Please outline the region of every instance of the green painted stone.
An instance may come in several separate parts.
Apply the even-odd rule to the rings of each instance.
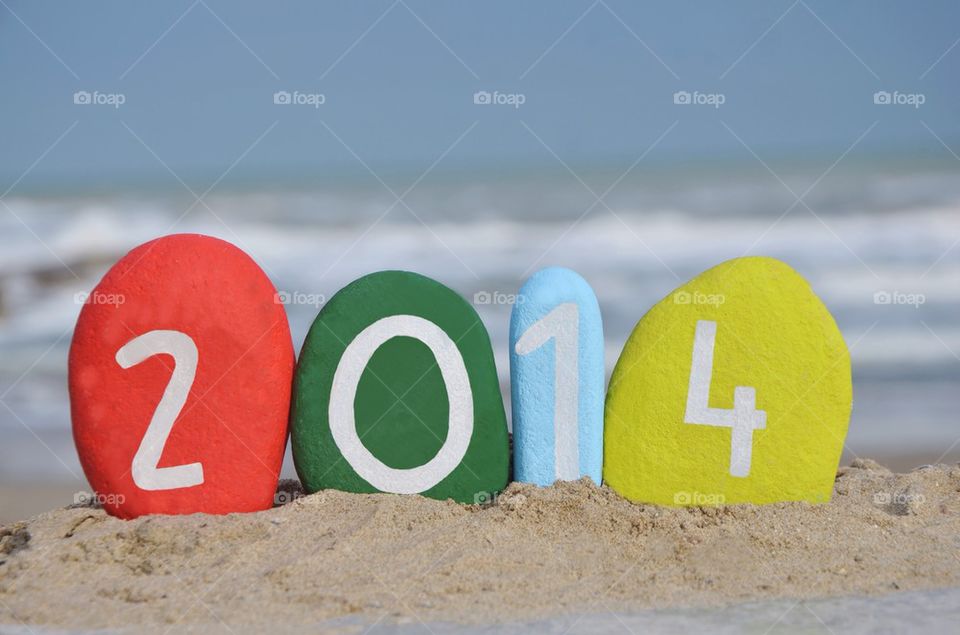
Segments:
[[[481,501],[507,486],[509,454],[506,420],[488,333],[473,307],[452,290],[427,277],[404,271],[384,271],[364,276],[340,290],[319,312],[302,347],[295,376],[291,418],[293,459],[299,476],[308,493],[327,488],[353,492],[420,493],[428,497],[471,503]]]

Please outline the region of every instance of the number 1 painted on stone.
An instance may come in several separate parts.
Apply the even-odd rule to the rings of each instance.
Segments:
[[[522,287],[512,313],[510,339],[511,381],[513,416],[515,480],[545,486],[557,480],[574,480],[587,475],[599,484],[601,478],[602,456],[604,368],[602,327],[598,304],[592,290],[583,278],[571,270],[553,267],[537,272]]]
[[[735,477],[746,478],[750,473],[753,437],[753,431],[766,427],[766,411],[756,409],[756,392],[754,388],[737,386],[734,391],[734,406],[733,410],[708,407],[712,374],[717,325],[716,321],[698,320],[696,326],[684,423],[731,428],[731,447],[729,473]]]
[[[555,444],[555,478],[561,480],[575,480],[580,478],[577,416],[578,398],[578,353],[579,311],[575,303],[564,303],[559,305],[535,323],[519,338],[514,347],[517,355],[526,356],[541,348],[551,339],[554,343],[554,419],[553,423]]]

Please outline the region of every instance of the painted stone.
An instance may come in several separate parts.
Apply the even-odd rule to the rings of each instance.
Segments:
[[[126,519],[146,514],[229,513],[271,508],[285,449],[294,356],[286,314],[269,279],[249,256],[229,243],[207,236],[183,234],[163,237],[137,247],[115,264],[88,297],[77,322],[69,356],[69,386],[74,438],[86,477],[109,513]]]
[[[305,340],[296,369],[291,422],[292,450],[298,474],[307,492],[330,488],[353,492],[419,493],[433,498],[472,503],[485,500],[507,485],[509,454],[505,414],[488,333],[474,309],[461,296],[434,280],[410,272],[387,271],[366,275],[340,290],[322,307]]]
[[[514,480],[546,486],[558,480],[574,480],[588,475],[596,484],[601,482],[604,392],[604,344],[600,309],[591,287],[580,275],[568,269],[552,266],[535,273],[522,286],[512,310],[510,329],[510,350],[514,467]]]
[[[638,323],[625,346],[611,378],[606,402],[604,481],[628,499],[667,505],[700,505],[791,501],[828,502],[848,426],[852,397],[849,353],[833,318],[805,280],[789,266],[772,258],[750,257],[728,261],[697,276],[658,303]]]

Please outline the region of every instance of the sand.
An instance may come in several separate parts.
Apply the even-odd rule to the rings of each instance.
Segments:
[[[828,504],[785,503],[766,506],[677,509],[633,504],[586,480],[541,488],[514,483],[490,505],[465,506],[413,496],[359,495],[327,490],[261,513],[223,516],[146,517],[132,521],[118,520],[93,507],[58,509],[0,529],[0,624],[90,629],[143,625],[162,633],[168,627],[292,630],[305,625],[363,624],[438,623],[485,624],[577,614],[622,613],[660,607],[711,607],[761,599],[876,595],[898,591],[960,587],[960,465],[928,466],[897,475],[871,461],[856,461],[838,472],[833,500]],[[298,486],[285,481],[286,492]]]

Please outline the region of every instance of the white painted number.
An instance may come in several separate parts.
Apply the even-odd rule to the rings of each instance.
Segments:
[[[554,340],[554,426],[555,452],[555,478],[562,480],[575,480],[580,477],[579,456],[579,428],[578,424],[579,388],[578,360],[579,356],[579,323],[578,306],[574,303],[564,303],[557,306],[527,329],[514,345],[517,355],[527,355],[538,349],[551,339]]]
[[[412,315],[395,315],[380,319],[361,331],[346,348],[338,363],[332,383],[328,412],[331,434],[341,453],[358,475],[380,491],[393,493],[410,494],[426,491],[444,479],[459,465],[465,455],[472,437],[474,424],[472,390],[463,358],[455,344],[443,330],[431,321]],[[375,457],[362,443],[356,429],[354,403],[360,378],[375,351],[389,339],[403,336],[417,339],[429,347],[435,358],[446,387],[449,406],[447,438],[437,454],[424,465],[406,469],[391,468]]]
[[[174,358],[174,370],[133,459],[131,471],[136,486],[145,490],[164,490],[196,486],[204,482],[203,468],[200,462],[162,468],[158,466],[164,447],[174,424],[185,403],[194,380],[198,361],[198,352],[194,341],[182,332],[170,330],[153,330],[132,339],[116,352],[116,361],[124,370],[134,366],[155,355],[168,354]]]
[[[756,409],[756,393],[753,387],[734,387],[734,409],[712,408],[708,405],[713,366],[713,357],[716,337],[717,323],[712,321],[699,320],[696,327],[684,423],[725,427],[731,427],[731,448],[729,472],[734,477],[748,477],[751,466],[753,431],[766,427],[766,411]]]

